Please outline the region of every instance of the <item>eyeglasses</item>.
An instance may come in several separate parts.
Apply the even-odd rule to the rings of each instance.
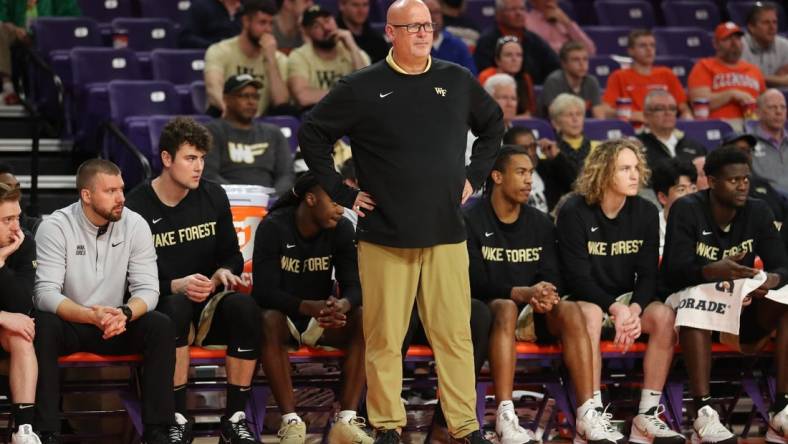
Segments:
[[[246,100],[252,100],[259,101],[261,97],[262,96],[258,93],[246,93],[242,94],[231,94],[235,97]]]
[[[656,106],[654,107],[650,107],[646,110],[651,113],[676,113],[677,111],[677,107],[675,106],[669,106],[665,107],[661,106]]]
[[[411,34],[415,34],[422,30],[429,33],[433,32],[436,24],[434,23],[410,23],[408,24],[390,24],[390,26],[397,28],[405,28],[407,32]]]

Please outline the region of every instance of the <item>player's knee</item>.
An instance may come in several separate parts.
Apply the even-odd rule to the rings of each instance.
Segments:
[[[515,302],[509,299],[496,299],[490,303],[490,307],[493,317],[493,327],[496,329],[509,327],[510,328],[516,324],[518,313],[518,308]]]

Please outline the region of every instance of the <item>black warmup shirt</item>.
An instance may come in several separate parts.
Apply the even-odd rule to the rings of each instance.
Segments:
[[[0,311],[28,314],[32,311],[32,299],[36,265],[36,248],[33,235],[24,229],[25,238],[18,249],[6,259],[5,264],[0,270],[0,286],[2,290],[0,298]]]
[[[152,233],[156,252],[161,296],[172,294],[171,281],[196,273],[202,274],[210,278],[218,268],[227,268],[238,276],[243,270],[243,258],[239,248],[237,235],[234,228],[228,199],[224,190],[219,185],[202,179],[197,189],[191,190],[175,207],[169,207],[160,201],[149,182],[141,184],[130,193],[126,202],[126,206],[138,213],[148,222]]]
[[[343,184],[342,178],[335,170],[331,156],[334,142],[345,135],[349,135],[360,189],[371,194],[378,206],[358,221],[359,240],[400,248],[420,248],[462,242],[467,238],[459,205],[466,177],[476,190],[481,187],[497,155],[504,129],[501,109],[468,70],[452,63],[433,58],[429,69],[423,74],[409,75],[398,72],[384,60],[346,76],[311,111],[299,129],[299,142],[305,160],[324,188],[338,204],[351,208],[358,192]],[[471,163],[466,169],[464,155],[469,127],[478,138],[474,143]]]
[[[525,205],[521,206],[520,214],[517,220],[510,224],[501,222],[495,214],[488,196],[479,201],[465,212],[465,218],[468,235],[468,247],[470,263],[470,277],[472,297],[485,301],[510,298],[512,286],[530,286],[542,281],[550,282],[559,287],[560,278],[554,228],[553,224],[545,214],[535,208]]]
[[[595,303],[605,311],[614,303],[616,298],[622,294],[633,291],[631,303],[638,303],[644,310],[652,299],[657,298],[657,288],[659,233],[658,210],[653,204],[638,196],[627,197],[625,204],[615,219],[609,219],[602,211],[600,205],[588,205],[582,196],[576,195],[568,199],[560,211],[557,220],[557,235],[564,282],[568,292],[575,299]]]
[[[256,230],[253,261],[253,296],[262,308],[279,310],[294,320],[306,319],[299,311],[301,300],[325,300],[332,294],[333,284],[332,273],[334,270],[342,299],[346,297],[354,307],[361,304],[361,289],[358,274],[357,256],[352,223],[343,217],[334,229],[324,230],[311,239],[302,238],[296,226],[295,216],[296,206],[280,208],[271,213],[261,222]]]
[[[748,198],[745,207],[738,210],[726,233],[715,222],[711,213],[709,190],[687,195],[679,199],[672,205],[669,213],[661,272],[661,286],[665,297],[684,288],[709,282],[702,277],[702,266],[745,251],[745,257],[739,263],[752,268],[756,254],[762,259],[765,271],[780,274],[781,286],[788,277],[788,259],[782,240],[774,222],[774,218],[766,203],[760,200]]]

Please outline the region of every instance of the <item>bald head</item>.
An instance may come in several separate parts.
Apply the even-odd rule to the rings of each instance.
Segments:
[[[429,21],[429,9],[422,0],[398,0],[392,3],[387,12],[387,23],[392,24],[419,23],[423,21],[415,20],[409,20],[413,17],[418,16],[425,18]]]
[[[427,65],[432,47],[433,35],[433,19],[429,9],[422,0],[397,0],[389,8],[387,12],[386,35],[392,43],[394,57],[397,62],[411,67],[417,72],[422,71]]]
[[[786,123],[786,100],[782,92],[776,89],[767,89],[757,100],[757,112],[761,125],[774,132],[778,132],[782,130]]]

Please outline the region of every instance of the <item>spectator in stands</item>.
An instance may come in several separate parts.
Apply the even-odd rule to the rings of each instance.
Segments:
[[[632,112],[629,120],[636,122],[644,122],[643,114],[645,98],[648,93],[656,89],[662,89],[667,91],[674,97],[681,118],[693,118],[687,102],[687,96],[679,80],[670,68],[663,66],[655,66],[656,46],[656,41],[651,31],[644,29],[637,29],[630,32],[628,39],[628,53],[633,61],[631,67],[618,69],[609,76],[603,98],[607,118],[616,118],[617,99],[622,98],[630,99]]]
[[[662,261],[662,282],[666,295],[693,287],[718,301],[743,298],[738,331],[738,341],[744,350],[756,351],[775,332],[776,392],[765,442],[784,443],[788,429],[788,306],[764,297],[768,291],[784,284],[788,278],[788,260],[773,216],[765,203],[748,197],[750,169],[747,155],[734,147],[722,147],[708,154],[705,167],[710,186],[709,191],[694,193],[674,202],[668,222],[665,249]],[[738,438],[725,427],[711,404],[710,383],[712,331],[697,327],[681,326],[679,333],[680,344],[686,365],[694,408],[688,410],[694,417],[692,443],[736,444]],[[761,272],[753,266],[756,255],[762,260],[766,279],[762,286],[745,295],[732,281],[754,277]],[[699,300],[694,312],[697,323],[710,314],[696,311],[705,300]],[[681,304],[678,310],[688,310],[687,304]],[[726,281],[731,285],[723,286]]]
[[[237,14],[241,6],[241,0],[191,0],[191,5],[186,13],[179,38],[179,46],[183,48],[195,48],[204,49],[215,43],[238,35],[241,30],[240,18]]]
[[[778,89],[769,89],[757,98],[757,115],[759,121],[752,132],[758,141],[752,154],[752,169],[755,174],[766,180],[777,190],[784,195],[788,196],[788,159],[784,159],[788,152],[788,134],[786,130],[787,114],[785,97]]]
[[[555,52],[559,52],[561,47],[568,42],[573,41],[582,43],[590,55],[594,55],[596,51],[595,44],[586,34],[575,21],[570,18],[561,8],[557,0],[528,0],[531,9],[525,13],[527,28],[537,34],[545,40]]]
[[[21,189],[19,181],[14,174],[12,167],[9,165],[4,163],[0,163],[0,183],[3,183],[15,189]],[[20,225],[33,235],[35,235],[42,218],[29,216],[23,213],[20,216]]]
[[[356,413],[365,383],[365,347],[362,326],[362,303],[354,230],[351,222],[342,217],[344,209],[332,200],[320,186],[312,173],[308,172],[297,180],[292,192],[279,199],[256,230],[253,265],[253,297],[262,308],[263,336],[261,360],[272,391],[282,413],[282,424],[278,434],[282,443],[304,444],[307,427],[295,411],[295,399],[290,372],[288,349],[302,345],[335,347],[347,351],[342,373],[342,387],[338,395],[340,410],[328,438],[329,442],[372,444],[373,440],[363,430],[365,423]],[[341,296],[334,292],[334,274]]]
[[[675,157],[661,160],[653,165],[651,179],[651,186],[661,207],[659,214],[659,254],[663,255],[668,215],[673,202],[684,195],[696,192],[697,172],[694,165],[687,160]]]
[[[425,0],[424,2],[429,8],[433,24],[433,44],[431,53],[432,57],[441,59],[452,62],[465,67],[475,75],[477,74],[475,62],[467,46],[463,41],[446,30],[443,25],[443,16],[439,0]]]
[[[484,31],[478,40],[474,55],[477,68],[480,72],[495,64],[495,58],[498,52],[498,43],[501,37],[508,36],[516,37],[521,45],[523,59],[521,73],[527,73],[535,84],[541,85],[549,74],[560,68],[558,56],[548,44],[537,34],[527,29],[525,17],[526,11],[524,0],[496,0],[496,25]]]
[[[204,178],[219,183],[262,185],[275,190],[275,195],[279,196],[291,189],[294,178],[293,162],[289,144],[278,126],[266,123],[254,121],[262,83],[247,74],[243,74],[228,78],[224,86],[225,114],[219,119],[213,120],[206,125],[212,136],[213,148],[209,150],[205,159]]]
[[[483,86],[491,76],[501,73],[506,74],[514,78],[517,83],[518,102],[517,113],[523,117],[529,117],[535,113],[536,109],[536,100],[531,76],[526,72],[522,72],[523,60],[523,50],[518,38],[513,36],[504,36],[500,38],[496,44],[495,57],[495,65],[487,68],[479,73],[479,81]]]
[[[493,318],[489,341],[490,357],[490,371],[498,404],[495,425],[500,443],[539,443],[533,432],[521,427],[512,400],[513,383],[516,366],[515,340],[543,343],[561,342],[564,360],[571,376],[578,404],[576,428],[579,436],[585,436],[589,441],[614,443],[612,436],[603,425],[603,416],[594,402],[592,384],[593,376],[592,351],[582,312],[577,302],[560,301],[561,285],[554,225],[546,214],[527,206],[534,167],[525,148],[504,144],[488,179],[484,198],[465,211],[472,297],[488,304]]]
[[[243,269],[243,258],[239,249],[228,198],[220,185],[201,179],[206,154],[211,147],[211,136],[205,128],[188,118],[176,118],[165,125],[160,138],[159,147],[163,169],[159,176],[135,188],[129,196],[127,206],[141,215],[150,225],[156,249],[160,298],[157,310],[170,318],[175,326],[176,363],[173,381],[173,393],[177,433],[174,441],[185,444],[192,443],[194,419],[188,417],[186,402],[189,362],[190,329],[195,331],[193,345],[227,345],[226,367],[227,371],[226,408],[220,422],[222,441],[226,443],[251,444],[255,442],[247,426],[244,412],[251,388],[251,380],[255,372],[261,333],[258,307],[248,295],[235,292],[244,283],[239,276]],[[191,237],[180,233],[197,233]]]
[[[652,203],[637,195],[641,187],[647,182],[649,173],[639,142],[623,139],[615,139],[603,143],[589,154],[575,186],[577,193],[564,203],[557,218],[557,235],[564,281],[571,299],[579,301],[585,318],[593,354],[595,407],[601,410],[602,398],[600,387],[601,366],[600,341],[603,325],[615,329],[614,343],[624,352],[644,333],[648,334],[648,343],[643,365],[644,377],[638,413],[634,418],[629,442],[649,444],[653,442],[685,444],[684,436],[670,429],[659,417],[664,408],[660,403],[661,393],[670,369],[676,338],[673,310],[658,300],[657,287],[659,248],[657,209]],[[613,430],[612,442],[619,442],[624,436]],[[607,422],[610,415],[603,415],[600,421]]]
[[[217,118],[224,113],[223,86],[227,78],[240,74],[249,74],[262,83],[257,115],[265,114],[271,108],[287,104],[290,98],[285,81],[287,70],[287,57],[277,50],[277,44],[271,32],[271,24],[275,8],[272,0],[243,0],[240,19],[242,29],[239,35],[211,45],[206,52],[204,73],[206,91],[209,107],[209,114]]]
[[[168,434],[175,431],[172,383],[175,361],[175,338],[173,324],[165,314],[155,311],[159,298],[154,240],[147,223],[140,215],[124,207],[123,182],[120,169],[107,160],[93,159],[82,163],[77,172],[76,182],[80,197],[79,201],[55,212],[41,223],[36,237],[37,263],[34,303],[37,310],[35,344],[39,373],[36,395],[36,423],[44,443],[57,443],[60,423],[59,408],[61,396],[58,357],[80,351],[111,355],[128,354],[142,354],[142,421],[144,425],[143,441],[147,443],[173,443]]]
[[[561,68],[551,73],[545,80],[538,106],[538,115],[547,117],[549,106],[556,97],[563,93],[573,94],[584,100],[586,105],[586,113],[597,119],[605,118],[605,110],[601,100],[601,89],[597,79],[593,76],[588,75],[589,65],[589,54],[583,43],[575,41],[569,41],[560,48],[559,54]]]
[[[475,48],[480,35],[480,30],[477,24],[465,14],[466,0],[442,0],[441,4],[443,15],[443,25],[446,30],[453,35],[461,39],[472,53]]]
[[[766,89],[763,75],[758,67],[741,59],[742,51],[742,31],[734,22],[726,22],[717,26],[714,35],[715,56],[698,60],[690,73],[688,80],[690,100],[703,99],[709,100],[709,118],[727,120],[736,130],[741,130],[744,118],[752,118],[751,111],[758,96]]]
[[[776,87],[788,87],[788,38],[777,35],[778,29],[778,21],[777,8],[774,3],[763,3],[759,2],[754,4],[747,18],[747,25],[748,33],[743,38],[743,46],[742,59],[755,65],[761,70],[767,86]]]
[[[767,203],[773,214],[777,222],[784,223],[788,214],[788,198],[776,191],[772,185],[765,179],[753,172],[750,178],[750,185],[749,196],[752,198],[760,199]],[[734,132],[725,136],[722,142],[722,146],[733,146],[744,152],[748,157],[752,165],[753,152],[758,142],[757,138],[750,134]]]
[[[35,334],[35,324],[32,318],[32,301],[36,262],[36,247],[32,236],[21,224],[20,189],[0,182],[0,288],[3,288],[3,296],[0,302],[0,355],[5,359],[11,357],[8,369],[8,380],[14,430],[11,440],[12,444],[40,444],[39,438],[33,431],[35,394],[38,371],[33,341]]]
[[[488,78],[484,84],[484,89],[496,102],[501,109],[503,116],[503,121],[505,128],[510,128],[516,115],[518,103],[517,90],[517,86],[515,81],[510,75],[501,73],[495,74]],[[466,165],[470,163],[474,144],[478,138],[470,129],[467,134],[465,161]]]
[[[704,170],[705,162],[705,156],[695,158],[692,162],[696,169],[697,176],[696,187],[698,191],[702,191],[708,189],[709,187],[706,175]]]
[[[370,0],[339,0],[339,13],[336,20],[339,28],[350,30],[357,45],[368,54],[373,63],[384,58],[387,54],[390,46],[379,32],[375,31],[371,26],[369,21],[370,5]]]
[[[310,6],[303,14],[302,25],[308,42],[291,52],[288,62],[288,86],[297,105],[302,108],[309,108],[322,99],[339,79],[348,74],[370,64],[369,56],[356,44],[351,31],[338,28],[335,20],[331,13],[318,5]]]
[[[685,136],[683,132],[676,128],[676,116],[678,109],[675,98],[667,90],[657,89],[648,93],[645,98],[643,115],[645,124],[642,132],[637,136],[644,146],[648,166],[653,167],[660,161],[676,157],[686,160],[691,161],[698,157],[704,157],[707,149],[700,143]]]
[[[549,117],[558,137],[558,150],[569,158],[575,170],[575,177],[588,154],[599,145],[599,142],[588,139],[583,135],[585,104],[582,99],[572,94],[562,93],[552,102],[549,108]]]
[[[273,20],[273,35],[275,38],[278,46],[284,53],[289,54],[290,51],[303,45],[305,42],[300,22],[305,11],[313,5],[313,0],[276,0],[277,12]]]
[[[16,44],[30,45],[31,41],[29,32],[32,21],[39,17],[56,16],[80,16],[81,12],[76,0],[3,0],[0,4],[0,103],[9,104],[16,104],[20,100],[14,91],[11,81],[12,69],[11,47]]]

